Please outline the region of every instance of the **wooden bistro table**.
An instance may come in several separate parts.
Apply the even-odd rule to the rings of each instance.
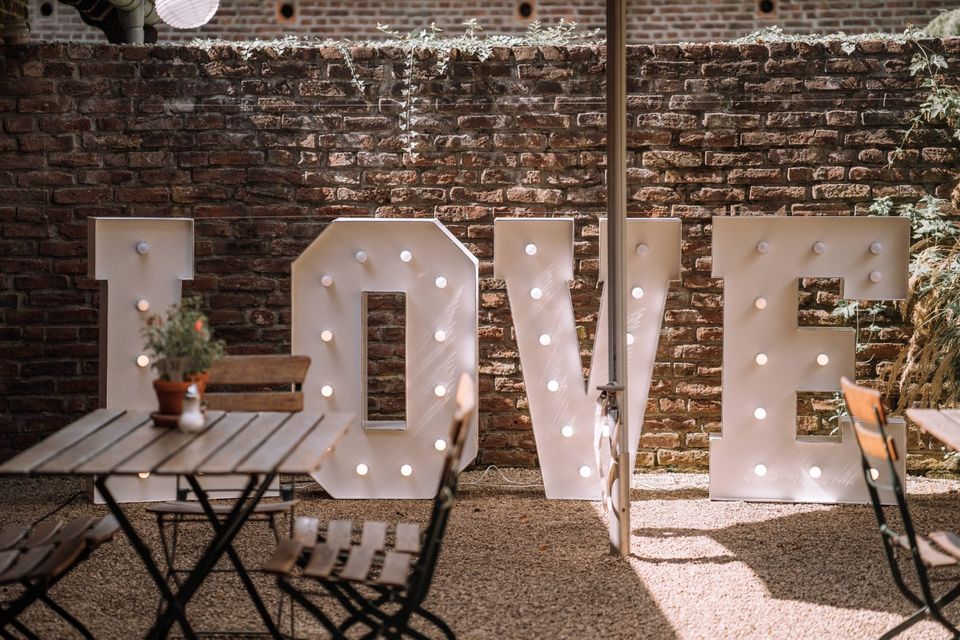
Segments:
[[[912,409],[908,409],[905,414],[918,425],[921,430],[939,440],[956,451],[960,451],[960,410]]]
[[[0,474],[95,476],[95,486],[118,521],[167,603],[146,638],[164,638],[176,621],[187,638],[197,637],[186,616],[186,605],[225,553],[229,556],[268,631],[275,637],[282,637],[231,543],[278,474],[303,474],[315,472],[354,418],[353,414],[297,412],[208,412],[206,426],[198,434],[154,426],[148,412],[100,409],[86,415],[0,466]],[[177,591],[173,592],[147,546],[107,487],[111,476],[130,476],[144,473],[184,477],[195,493],[214,532],[213,538]],[[216,514],[197,476],[202,475],[246,475],[246,484],[228,512]]]

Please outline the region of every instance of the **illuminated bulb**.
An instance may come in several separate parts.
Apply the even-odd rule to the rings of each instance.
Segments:
[[[400,467],[400,472],[402,476],[407,477],[411,475],[413,471],[413,467],[409,464],[405,464]]]
[[[870,281],[874,283],[879,283],[882,279],[882,274],[879,270],[874,270],[870,272],[869,277]]]
[[[546,334],[539,335],[539,344],[543,346],[549,346],[552,340],[550,335]]]
[[[756,365],[763,366],[768,363],[768,356],[764,353],[758,353],[755,358]]]
[[[649,254],[649,246],[643,243],[639,243],[636,248],[636,254],[639,256],[645,256]]]
[[[405,263],[409,263],[412,259],[412,253],[408,250],[403,250],[400,254],[400,260]]]
[[[639,299],[643,297],[644,293],[643,289],[639,287],[634,287],[631,291],[631,296],[635,299]]]
[[[368,474],[369,469],[367,465],[363,463],[359,463],[356,467],[356,473],[360,476],[364,476]]]
[[[768,253],[770,249],[770,245],[768,241],[762,240],[756,244],[756,248],[759,253],[764,254]]]
[[[606,438],[610,438],[610,427],[609,423],[605,421],[601,427],[601,433],[602,437]]]
[[[150,360],[148,356],[144,354],[137,355],[136,362],[137,366],[143,368],[149,366]]]
[[[589,478],[592,474],[592,469],[588,466],[584,465],[579,468],[579,475],[583,478]]]
[[[574,430],[572,425],[564,425],[561,429],[561,435],[566,438],[572,437]]]
[[[441,452],[445,450],[447,446],[446,440],[440,438],[435,441],[435,445],[434,445],[436,450]]]
[[[754,415],[755,419],[760,420],[764,420],[767,415],[766,409],[759,407],[754,410]]]
[[[829,362],[829,355],[822,353],[817,355],[816,361],[819,366],[826,366]]]
[[[137,474],[139,478],[144,480],[149,478],[151,474],[148,472],[141,472]]]
[[[767,471],[767,467],[763,464],[759,464],[754,467],[754,472],[757,476],[762,477],[766,475]]]
[[[358,263],[364,263],[368,260],[368,256],[367,252],[363,250],[360,250],[355,253],[355,258]]]
[[[434,394],[438,397],[442,397],[447,394],[446,393],[446,389],[444,385],[436,385],[434,389]]]
[[[633,344],[635,340],[635,339],[632,333],[627,333],[626,336],[626,344],[629,346]]]
[[[537,300],[541,299],[543,294],[542,289],[535,287],[530,290],[530,295],[532,299]]]
[[[767,306],[767,300],[762,297],[758,297],[755,301],[755,307],[759,310],[764,310]]]
[[[446,278],[442,276],[438,276],[435,281],[435,286],[440,289],[446,288],[447,284],[447,280]]]
[[[877,480],[878,479],[880,474],[878,470],[872,467],[869,471],[870,475],[873,480]]]
[[[334,281],[334,277],[328,274],[324,274],[321,278],[321,284],[325,287],[329,287],[333,285]]]
[[[333,335],[332,331],[328,330],[323,330],[320,335],[322,341],[329,342],[333,340]]]
[[[333,387],[330,385],[325,385],[321,387],[321,395],[324,397],[331,397],[333,394]]]
[[[547,389],[552,392],[556,392],[558,391],[560,386],[558,381],[556,380],[550,380],[547,384]]]
[[[436,342],[441,342],[441,343],[445,341],[447,337],[445,331],[441,330],[437,330],[434,334],[434,338]]]
[[[875,255],[880,254],[883,250],[883,245],[880,241],[875,241],[871,243],[869,248],[871,253]]]
[[[822,473],[822,469],[818,466],[812,466],[808,471],[811,478],[817,479],[821,477]]]
[[[818,241],[813,244],[813,250],[816,254],[821,255],[825,253],[827,249],[826,242]]]
[[[136,245],[136,249],[137,253],[141,255],[145,255],[149,252],[151,247],[149,243],[145,241],[139,241]]]
[[[528,256],[532,256],[536,255],[538,251],[538,247],[532,243],[528,243],[530,244],[525,245],[524,250]]]
[[[139,299],[136,304],[137,311],[145,312],[150,309],[150,304],[148,300],[144,299]]]

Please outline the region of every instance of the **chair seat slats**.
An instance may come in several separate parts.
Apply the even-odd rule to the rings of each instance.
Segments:
[[[304,568],[303,574],[310,577],[325,578],[330,576],[337,561],[338,557],[339,549],[335,549],[326,544],[320,544],[315,547],[308,563]]]
[[[59,544],[46,556],[44,560],[26,574],[25,578],[36,578],[51,579],[57,577],[69,569],[77,560],[86,547],[85,541],[81,538],[73,538]]]
[[[379,550],[383,549],[385,544],[387,530],[388,526],[386,522],[375,521],[364,522],[361,538],[361,546],[373,548]]]
[[[378,550],[376,547],[361,546],[351,548],[348,558],[340,572],[340,577],[345,580],[358,582],[366,580],[372,566],[374,557]]]
[[[269,573],[280,574],[287,574],[292,570],[303,549],[303,545],[297,539],[288,539],[281,542],[271,557],[263,567],[263,570]]]
[[[30,533],[24,541],[19,544],[22,548],[28,548],[46,545],[62,527],[63,523],[58,520],[50,520],[39,525]]]
[[[100,520],[100,522],[87,532],[84,537],[89,545],[94,546],[102,544],[110,540],[119,531],[120,527],[119,523],[113,515],[107,515]]]
[[[396,539],[395,550],[399,552],[410,553],[418,553],[421,545],[420,540],[420,527],[419,523],[405,522],[399,523],[396,527]]]
[[[314,517],[298,517],[294,524],[293,533],[292,537],[306,547],[310,548],[316,545],[319,526],[319,519]]]
[[[8,549],[22,540],[29,530],[28,526],[20,524],[11,525],[0,531],[0,550]]]
[[[954,557],[960,560],[960,536],[952,532],[941,531],[929,534],[929,538],[938,546]]]
[[[936,567],[950,566],[957,564],[957,559],[938,550],[927,540],[918,535],[915,538],[921,559],[926,566],[931,568]],[[895,537],[900,546],[908,551],[911,549],[909,539],[904,535],[897,535]]]
[[[0,584],[5,584],[19,581],[40,564],[50,553],[53,549],[53,545],[43,545],[30,548],[19,555],[8,569],[2,574],[0,574]]]
[[[59,543],[78,538],[84,534],[98,519],[93,516],[87,516],[74,519],[69,522],[56,533],[50,540],[53,543]]]
[[[347,549],[351,546],[352,528],[352,520],[333,520],[328,523],[325,541],[328,546],[337,551]]]
[[[383,565],[377,583],[390,586],[405,586],[408,579],[410,566],[412,561],[412,556],[407,553],[392,551],[386,553]]]
[[[6,571],[12,564],[16,558],[20,555],[20,551],[17,548],[4,551],[0,551],[0,574]]]

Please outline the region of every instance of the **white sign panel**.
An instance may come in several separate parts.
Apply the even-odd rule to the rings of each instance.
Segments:
[[[848,424],[842,429],[841,437],[796,436],[797,392],[838,391],[841,375],[854,380],[855,337],[853,328],[798,327],[798,290],[800,277],[841,278],[844,298],[859,300],[892,300],[906,297],[909,242],[909,220],[902,218],[839,218],[717,217],[713,219],[713,276],[724,278],[723,374],[722,437],[711,438],[710,469],[710,496],[714,499],[730,499],[835,503],[868,501],[855,438]],[[904,446],[904,426],[893,423],[890,429],[902,451]]]

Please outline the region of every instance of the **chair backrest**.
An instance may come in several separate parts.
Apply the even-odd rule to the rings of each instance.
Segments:
[[[209,372],[208,386],[219,387],[243,387],[239,391],[205,392],[204,397],[208,409],[232,411],[299,411],[303,409],[302,385],[311,361],[308,356],[286,355],[249,355],[245,356],[227,356],[214,363]]]
[[[426,530],[424,543],[412,575],[411,582],[405,598],[419,604],[425,598],[434,572],[449,515],[455,501],[461,460],[475,406],[475,388],[473,379],[469,374],[463,373],[460,378],[455,395],[456,409],[447,446],[441,477],[434,503],[430,522]]]
[[[895,470],[895,462],[901,457],[892,436],[888,436],[886,432],[887,422],[885,409],[878,391],[855,384],[845,377],[841,377],[841,388],[847,407],[848,412],[853,422],[855,433],[865,466],[865,478],[870,488],[886,490],[894,490],[894,486],[900,482]],[[871,470],[891,469],[891,484],[877,482],[879,474]]]

